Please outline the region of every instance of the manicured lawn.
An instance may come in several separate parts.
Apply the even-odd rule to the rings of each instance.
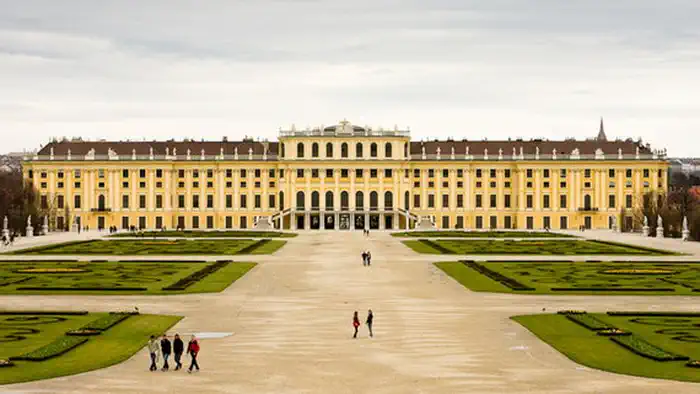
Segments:
[[[248,254],[270,254],[282,247],[287,241],[264,239],[260,240],[248,239],[214,240],[199,239],[195,240],[115,240],[100,240],[80,241],[49,245],[17,251],[12,254],[45,255],[225,255]]]
[[[666,251],[623,244],[590,240],[480,240],[456,239],[442,240],[417,239],[402,242],[418,253],[439,254],[487,255],[653,255],[669,255],[674,253]]]
[[[163,231],[129,232],[115,233],[109,237],[140,237],[151,238],[155,237],[160,238],[176,238],[180,237],[189,238],[210,238],[214,237],[227,238],[288,238],[297,237],[296,233],[273,231],[246,231],[242,230],[238,231],[197,231],[190,230],[186,231]]]
[[[639,295],[671,295],[700,296],[700,263],[670,262],[566,262],[530,261],[504,262],[467,262],[449,262],[435,263],[438,267],[470,290],[480,292],[488,292],[534,294]]]
[[[96,335],[81,337],[67,336],[65,332],[81,328],[98,319],[107,317],[108,313],[93,313],[81,315],[68,315],[64,314],[46,315],[27,314],[21,315],[8,315],[0,313],[0,359],[9,359],[27,354],[49,356],[52,351],[60,351],[60,344],[69,341],[87,339],[87,341],[57,356],[41,361],[11,361],[16,365],[0,368],[0,384],[5,384],[44,379],[80,373],[111,366],[127,359],[146,345],[151,334],[158,335],[164,333],[181,319],[177,316],[147,315],[133,315]]]
[[[617,373],[639,376],[695,382],[700,382],[700,368],[693,368],[686,366],[687,360],[667,361],[660,361],[650,358],[666,354],[676,358],[700,359],[700,314],[685,316],[645,316],[641,315],[619,316],[612,316],[604,314],[591,314],[594,319],[631,334],[626,337],[619,337],[623,342],[632,344],[632,350],[615,342],[609,337],[597,335],[597,332],[573,321],[561,314],[543,314],[537,315],[516,316],[511,318],[524,326],[539,338],[574,361],[589,367]]]
[[[133,294],[173,294],[219,292],[244,275],[256,265],[254,263],[228,262],[191,262],[130,261],[110,262],[104,261],[86,262],[1,261],[0,266],[0,294],[91,294],[100,295]]]
[[[413,231],[392,233],[392,237],[419,238],[577,238],[571,235],[539,231],[440,231]]]

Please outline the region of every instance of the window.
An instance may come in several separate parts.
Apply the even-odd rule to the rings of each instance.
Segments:
[[[325,177],[328,178],[333,178],[333,174],[334,170],[332,169],[326,169],[325,173]]]
[[[277,197],[273,194],[270,194],[268,197],[268,207],[271,208],[275,208],[276,198]]]
[[[648,169],[644,169],[643,172],[643,177],[645,178],[649,178],[650,174],[650,170]]]
[[[511,196],[510,194],[506,194],[505,196],[504,194],[504,207],[507,208],[511,208]]]
[[[319,147],[318,143],[315,143],[315,141],[312,145],[312,157],[314,158],[318,158],[319,156]]]
[[[392,169],[385,169],[384,172],[384,177],[388,178],[392,178],[393,172],[392,174]]]
[[[193,198],[192,203],[192,207],[198,209],[200,206],[199,199],[200,201],[200,196],[198,195],[193,195],[192,198]]]
[[[375,143],[371,143],[370,148],[370,155],[372,158],[376,158],[378,154],[377,151],[377,144]]]
[[[428,208],[434,208],[435,206],[435,198],[434,194],[429,194],[428,197]]]
[[[214,196],[212,195],[207,195],[207,203],[206,207],[210,209],[214,207]]]
[[[478,229],[482,229],[483,227],[483,217],[481,216],[477,216],[475,219],[476,224],[476,228]]]
[[[57,198],[57,208],[59,209],[63,209],[64,207],[64,196],[62,195],[58,195]]]
[[[544,169],[543,172],[543,177],[545,178],[549,178],[550,176],[550,170],[548,169]]]
[[[123,216],[122,219],[122,229],[129,229],[130,225],[129,224],[129,217],[127,216]]]
[[[373,178],[377,178],[377,169],[370,169],[370,177]]]
[[[299,178],[303,178],[304,176],[304,170],[302,169],[297,169],[296,173],[296,177]]]
[[[566,178],[567,174],[567,170],[565,169],[560,169],[560,177],[562,178]]]
[[[232,195],[228,194],[230,195],[226,195],[225,200],[226,208],[232,208],[233,206],[233,195]]]
[[[512,227],[512,220],[511,216],[505,216],[504,219],[504,228],[507,229],[511,229]]]
[[[559,207],[562,208],[567,208],[567,196],[565,195],[560,195],[560,202]]]
[[[196,169],[192,171],[192,174],[193,178],[199,178],[199,170],[196,170]],[[244,171],[243,169],[242,171]]]
[[[194,216],[193,218],[192,216],[192,228],[197,229],[199,228],[199,218],[198,216]]]
[[[127,169],[123,169],[122,172],[122,177],[124,178],[128,178],[129,176],[129,170]]]
[[[271,178],[275,178],[275,170],[273,169],[269,169],[268,173],[268,177]]]
[[[62,171],[58,171],[57,175],[58,179],[63,179],[64,177],[64,172]],[[100,170],[102,173],[102,177],[104,177],[104,170]]]
[[[185,208],[185,195],[178,195],[178,208]]]
[[[632,208],[633,204],[632,197],[632,195],[626,195],[626,208]]]
[[[490,223],[489,224],[489,228],[492,229],[496,229],[497,227],[498,220],[497,216],[490,216],[489,219]]]
[[[300,142],[300,143],[297,144],[297,157],[299,158],[303,158],[304,156],[304,144]]]
[[[550,208],[550,195],[544,195],[543,198],[543,208],[548,209]]]
[[[414,196],[413,203],[414,208],[420,208],[420,196],[419,194],[415,194]]]
[[[446,178],[449,177],[449,171],[447,169],[443,169],[442,172],[442,177]]]
[[[139,172],[139,177],[141,178],[145,178],[146,176],[146,170],[144,169],[140,169]]]
[[[226,216],[225,221],[225,225],[226,229],[232,229],[233,227],[233,217],[229,216]]]
[[[31,178],[29,179],[33,178],[33,170],[28,170],[28,178]]]
[[[491,178],[496,178],[497,174],[496,169],[490,169],[490,174],[489,174]]]
[[[40,205],[42,209],[48,209],[48,197],[45,195],[41,195],[40,198]]]
[[[478,178],[482,178],[482,171],[481,169],[477,169],[476,172],[476,177]]]
[[[568,228],[568,217],[564,216],[563,216],[561,217],[560,218],[560,229],[565,230]]]
[[[147,228],[146,217],[141,216],[140,218],[139,216],[139,229],[143,229]]]
[[[279,178],[284,178],[284,170],[279,170]]]
[[[124,209],[128,209],[129,207],[129,196],[127,195],[123,195],[122,198],[122,208]]]
[[[393,154],[393,148],[391,143],[387,142],[385,145],[385,157],[387,158],[391,158]]]
[[[631,178],[632,176],[632,169],[626,169],[626,176],[627,178]]]
[[[550,229],[551,227],[551,219],[549,216],[545,216],[544,218],[543,216],[543,227],[546,229]]]
[[[244,208],[243,209],[247,208],[247,195],[243,194],[241,195],[240,196],[240,208]]]
[[[162,209],[163,207],[163,195],[159,194],[157,195],[156,196],[156,201],[155,206],[156,204],[156,209]]]
[[[261,170],[259,169],[255,169],[254,172],[254,177],[256,178],[260,178],[261,176]]]
[[[156,229],[161,229],[163,226],[163,217],[161,216],[157,216],[156,219]]]
[[[442,208],[449,208],[449,195],[445,194],[443,194],[442,197]]]
[[[363,147],[362,143],[357,143],[356,146],[356,157],[358,158],[362,158],[363,156]]]
[[[464,227],[464,217],[462,216],[457,216],[456,220],[457,219],[455,227],[457,229],[463,229]]]
[[[162,178],[163,176],[163,170],[161,169],[156,169],[156,178]]]
[[[341,169],[341,178],[348,178],[349,176],[349,170],[347,169]]]
[[[79,195],[75,195],[74,198],[74,208],[77,209],[81,209],[81,196]]]
[[[609,195],[608,203],[608,207],[611,208],[615,208],[616,204],[616,202],[615,195],[611,194],[612,195]]]
[[[458,194],[457,197],[457,208],[463,208],[464,204],[463,205],[464,199],[462,194]]]
[[[195,181],[195,183],[194,181],[192,185],[193,187],[194,188],[199,188],[199,182]]]
[[[533,176],[533,170],[531,169],[527,169],[526,172],[526,177],[528,178],[532,178]]]
[[[241,188],[247,188],[247,183],[245,182],[241,182],[240,185]]]
[[[344,158],[348,158],[348,144],[346,143],[342,143],[341,146],[341,157]]]
[[[261,207],[261,195],[257,194],[254,197],[254,206],[256,209],[260,209]]]
[[[312,169],[312,178],[318,178],[319,176],[319,170],[317,169]]]
[[[584,169],[584,177],[587,178],[591,178],[591,169]]]
[[[80,179],[81,177],[81,170],[77,169],[78,170],[74,170],[74,176],[76,179]]]
[[[567,183],[565,182],[560,182],[560,188],[565,188],[567,187]]]
[[[246,218],[245,216],[240,218],[240,228],[242,229],[246,229],[247,227],[247,216]]]
[[[611,178],[614,178],[615,176],[615,169],[611,169],[613,168],[609,169],[609,175],[607,175]]]
[[[506,169],[504,172],[505,179],[506,178],[510,178],[511,176],[511,171],[510,169]]]
[[[231,178],[233,175],[233,170],[231,169],[226,169],[225,174],[226,178]]]
[[[247,173],[246,169],[241,169],[240,172],[240,177],[243,178],[247,178]]]
[[[146,196],[144,195],[140,195],[139,198],[139,208],[141,209],[145,209],[146,207]]]
[[[356,178],[362,178],[363,176],[363,170],[361,169],[357,169],[356,168],[355,173]]]
[[[445,229],[449,228],[450,220],[449,216],[443,216],[442,219],[442,228],[446,228]]]
[[[415,178],[419,178],[420,176],[420,170],[418,169],[414,169],[413,171],[413,175]]]
[[[462,169],[458,169],[457,172],[457,176],[458,178],[462,178],[463,176],[463,171]]]
[[[477,194],[476,197],[476,205],[475,203],[476,208],[481,208],[483,207],[482,200],[482,196],[481,194]]]
[[[496,182],[490,182],[489,185],[491,188],[496,188],[497,185]]]
[[[493,194],[491,194],[490,197],[490,208],[496,208],[497,206],[497,195]]]
[[[534,217],[530,216],[526,217],[526,227],[529,231],[530,230],[534,229]]]
[[[81,182],[75,182],[74,185],[75,188],[81,188]]]
[[[326,157],[328,158],[332,158],[333,156],[333,144],[329,142],[329,143],[326,144]]]
[[[178,177],[180,178],[184,178],[185,176],[185,170],[181,169],[179,170],[178,171]]]

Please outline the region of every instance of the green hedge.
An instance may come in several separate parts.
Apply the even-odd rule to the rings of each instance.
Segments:
[[[93,321],[82,327],[78,330],[95,330],[104,331],[126,319],[133,314],[121,313],[116,313],[114,314],[110,314],[108,315]]]
[[[165,287],[161,290],[168,291],[180,291],[184,290],[188,287],[199,281],[209,275],[228,265],[230,261],[226,260],[222,260],[209,265],[179,280],[173,284]]]
[[[616,287],[618,288],[598,287],[584,287],[568,288],[554,287],[549,290],[554,291],[560,291],[564,292],[569,291],[589,291],[594,292],[598,291],[603,292],[675,292],[675,289],[671,288],[631,288],[633,287],[624,288]]]
[[[17,287],[17,290],[30,291],[113,291],[117,292],[122,291],[147,291],[148,289],[144,287],[78,287],[53,287],[30,286],[26,287]]]
[[[34,311],[28,310],[30,311],[0,311],[0,315],[86,315],[90,312],[86,311]]]
[[[11,361],[43,361],[63,354],[88,341],[88,337],[74,336],[62,336],[56,340],[40,348],[28,353],[15,357],[11,357]]]
[[[515,280],[490,269],[485,266],[472,261],[464,261],[463,264],[488,277],[493,280],[498,282],[513,290],[522,291],[532,291],[536,289],[525,285]]]
[[[238,251],[237,254],[248,254],[252,253],[256,249],[260,248],[271,241],[270,239],[263,239],[245,247]]]
[[[610,339],[618,344],[639,355],[648,358],[658,361],[684,361],[689,360],[689,357],[676,354],[666,351],[654,345],[653,345],[634,335],[622,336],[611,337]]]
[[[586,328],[593,331],[598,331],[603,330],[614,329],[617,328],[593,316],[586,313],[581,314],[564,314],[566,318]]]
[[[641,312],[629,311],[610,311],[606,313],[611,316],[623,316],[646,317],[700,317],[700,312],[663,312],[645,311]]]

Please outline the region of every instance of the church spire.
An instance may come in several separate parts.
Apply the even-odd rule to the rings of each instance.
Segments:
[[[604,124],[603,119],[601,116],[600,123],[600,127],[598,135],[596,139],[599,141],[607,141],[607,138],[604,129]]]

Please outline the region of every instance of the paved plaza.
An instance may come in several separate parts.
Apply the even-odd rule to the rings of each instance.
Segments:
[[[0,387],[0,393],[69,393],[90,392],[127,393],[150,392],[175,393],[499,393],[698,393],[698,384],[640,378],[593,370],[576,364],[509,319],[512,315],[581,308],[592,312],[611,310],[700,310],[696,297],[584,296],[537,296],[479,293],[470,292],[434,266],[433,262],[460,259],[466,256],[419,255],[386,233],[374,232],[367,238],[359,232],[302,232],[272,256],[236,256],[236,261],[256,261],[258,266],[222,293],[167,296],[0,296],[0,309],[83,309],[94,311],[127,309],[137,305],[143,313],[177,314],[185,317],[170,333],[229,332],[234,334],[225,338],[201,340],[200,374],[148,372],[148,356],[145,349],[117,366],[73,376]],[[593,231],[582,234],[596,239],[617,240],[657,248],[672,249],[694,255],[686,256],[623,258],[633,260],[697,260],[700,256],[700,244],[668,240],[648,240],[636,235],[622,235],[604,231]],[[363,325],[360,338],[352,340],[351,312],[359,311],[362,322],[369,307],[375,312],[375,338],[369,338]],[[370,268],[361,266],[360,252],[369,248],[374,256]],[[37,237],[31,246],[38,246],[42,241]],[[5,261],[19,256],[0,256]],[[581,256],[566,259],[586,259]]]

